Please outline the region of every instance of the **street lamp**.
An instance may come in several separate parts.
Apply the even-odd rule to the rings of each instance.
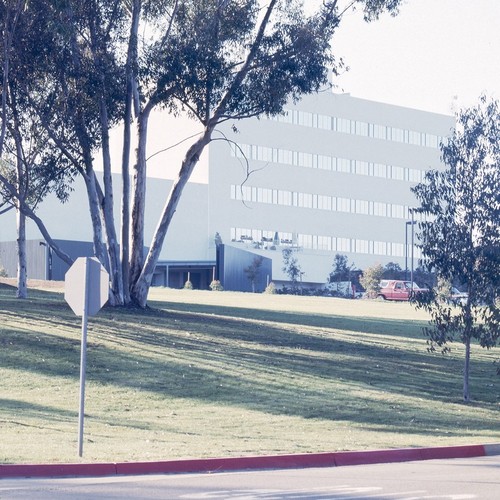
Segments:
[[[405,224],[405,280],[409,279],[408,278],[408,226],[411,226],[411,276],[410,280],[413,288],[414,255],[414,225],[417,223],[414,219],[414,214],[413,209],[409,209],[411,216],[411,221],[406,221]]]

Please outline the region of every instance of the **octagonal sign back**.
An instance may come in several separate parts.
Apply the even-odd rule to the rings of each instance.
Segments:
[[[77,316],[83,316],[85,305],[87,306],[87,315],[92,316],[96,314],[104,305],[108,301],[109,287],[109,274],[97,259],[93,257],[81,257],[77,259],[66,273],[65,278],[65,292],[64,296],[66,301]]]

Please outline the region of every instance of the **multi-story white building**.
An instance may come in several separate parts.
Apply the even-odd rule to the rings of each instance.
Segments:
[[[211,233],[218,231],[225,243],[256,249],[260,253],[273,259],[273,278],[277,280],[288,279],[283,275],[281,250],[288,246],[297,250],[296,256],[304,274],[303,281],[313,283],[324,283],[330,271],[335,253],[345,254],[359,269],[378,263],[398,262],[403,268],[405,262],[407,221],[416,202],[410,188],[422,180],[427,169],[441,168],[439,142],[449,134],[455,122],[452,117],[404,108],[331,93],[325,92],[306,97],[298,103],[287,108],[285,115],[270,119],[248,120],[236,124],[237,132],[231,130],[233,123],[226,123],[223,133],[233,144],[218,141],[211,145],[209,163],[209,224]]]
[[[213,141],[208,148],[208,184],[189,184],[177,210],[163,249],[156,283],[180,287],[190,269],[205,275],[199,282],[205,285],[211,279],[216,258],[215,233],[219,234],[224,244],[256,253],[272,259],[272,280],[284,281],[282,249],[292,247],[303,272],[302,282],[318,285],[326,282],[336,253],[347,255],[349,262],[361,269],[377,263],[398,262],[403,268],[407,249],[405,243],[411,208],[416,204],[410,188],[422,180],[427,169],[441,168],[439,142],[450,133],[454,123],[453,117],[384,104],[325,91],[305,98],[298,103],[288,106],[284,115],[272,118],[250,119],[238,122],[227,122],[218,127],[216,137],[227,139]],[[68,204],[61,209],[55,200],[47,200],[39,210],[40,216],[47,221],[52,236],[59,239],[91,241],[90,219],[83,221],[81,207],[86,204],[84,188],[78,188]],[[172,180],[149,179],[147,204],[146,243],[152,234]],[[12,214],[0,215],[0,241],[15,240],[15,223]],[[33,226],[29,232],[29,238],[40,238]],[[79,224],[67,223],[79,219]]]

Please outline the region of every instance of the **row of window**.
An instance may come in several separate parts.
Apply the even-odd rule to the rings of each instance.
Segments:
[[[269,119],[280,122],[350,134],[403,143],[426,147],[437,148],[444,138],[434,134],[377,124],[326,115],[296,110],[285,110],[284,114],[271,117]]]
[[[405,205],[364,200],[359,200],[347,198],[283,190],[232,184],[230,187],[230,199],[246,202],[262,203],[339,212],[403,219],[411,219],[411,208]]]
[[[405,257],[405,245],[402,243],[357,239],[342,237],[315,235],[255,229],[241,228],[231,228],[231,240],[235,242],[252,243],[264,248],[269,248],[273,246],[289,246],[304,249],[349,253],[365,254],[396,257]],[[420,249],[414,247],[414,258],[421,258]]]
[[[347,173],[358,175],[363,175],[418,183],[422,181],[425,175],[425,171],[421,170],[397,166],[329,156],[255,145],[243,144],[231,144],[231,156],[252,160],[275,163]]]

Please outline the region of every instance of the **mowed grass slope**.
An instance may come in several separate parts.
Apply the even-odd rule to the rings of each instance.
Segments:
[[[500,387],[493,362],[498,353],[474,347],[472,355],[472,404],[461,404],[463,348],[457,344],[449,357],[428,353],[420,330],[428,318],[408,305],[373,301],[160,289],[151,291],[151,308],[145,311],[106,308],[89,321],[85,420],[84,461],[168,460],[177,458],[229,456],[500,442]],[[66,304],[61,293],[31,290],[29,301],[15,300],[13,289],[0,284],[0,462],[11,463],[77,461],[79,374],[81,323]]]

